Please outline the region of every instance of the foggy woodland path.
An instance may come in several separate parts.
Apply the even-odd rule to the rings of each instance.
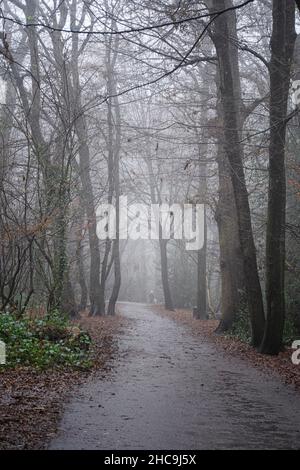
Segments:
[[[80,388],[66,407],[58,435],[50,445],[51,449],[192,449],[233,449],[300,448],[300,398],[294,391],[275,379],[267,377],[252,367],[237,359],[227,357],[215,349],[213,345],[190,334],[185,328],[166,318],[162,318],[151,311],[151,307],[138,304],[120,304],[121,313],[131,320],[128,328],[119,338],[120,355],[115,361],[112,373],[104,379],[90,381]]]

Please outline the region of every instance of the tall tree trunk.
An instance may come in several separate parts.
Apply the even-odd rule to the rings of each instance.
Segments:
[[[300,34],[298,34],[298,35],[295,42],[294,55],[294,80],[300,80]]]
[[[115,315],[115,311],[116,305],[119,295],[121,284],[121,276],[120,253],[120,247],[119,232],[120,220],[119,207],[118,209],[119,203],[119,197],[117,197],[116,219],[117,231],[117,237],[115,241],[114,239],[113,246],[114,272],[114,284],[108,307],[108,315]]]
[[[273,0],[273,28],[271,42],[270,83],[270,135],[269,158],[269,194],[266,249],[266,294],[267,306],[266,325],[261,352],[274,355],[279,353],[282,346],[282,342],[285,314],[285,238],[286,204],[285,150],[286,140],[287,112],[291,65],[296,37],[295,26],[295,4],[293,0],[287,0],[283,2],[279,0]]]
[[[82,252],[82,247],[80,242],[78,242],[77,251],[77,261],[79,280],[80,289],[81,289],[80,301],[79,308],[78,306],[79,311],[86,310],[88,301],[88,289],[86,283],[85,276],[85,272],[83,259]]]
[[[73,34],[72,39],[72,63],[71,70],[73,81],[73,90],[72,95],[74,98],[74,106],[76,114],[76,119],[75,126],[79,144],[79,159],[80,175],[82,187],[82,197],[87,217],[90,254],[90,280],[89,285],[90,309],[91,315],[104,315],[105,311],[104,297],[101,292],[100,279],[100,272],[101,262],[99,242],[97,235],[95,200],[91,175],[91,170],[90,151],[88,143],[89,138],[88,136],[86,120],[81,100],[79,70],[79,39],[77,34]],[[77,23],[76,14],[77,4],[74,1],[71,10],[71,22],[74,28]]]
[[[120,155],[121,138],[120,129],[121,120],[119,103],[117,98],[115,98],[116,122],[116,137],[114,157],[114,182],[116,205],[116,238],[113,243],[114,276],[114,284],[108,307],[108,315],[115,315],[115,311],[116,303],[118,299],[121,286],[121,274],[120,251],[120,182],[120,167],[119,163]]]
[[[219,92],[219,97],[217,105],[217,123],[218,121],[217,134],[218,143],[217,150],[217,157],[219,184],[219,199],[216,214],[216,219],[219,233],[220,255],[221,291],[221,320],[215,333],[221,334],[230,330],[241,308],[241,298],[245,287],[244,270],[240,242],[238,218],[234,192],[231,175],[230,166],[224,145],[225,138],[224,131],[224,118],[220,94],[221,84],[219,71],[216,72],[216,81]],[[233,73],[232,78],[234,82],[235,101],[236,105],[237,119],[240,124],[238,131],[240,136],[243,135],[241,131],[244,123],[244,107],[242,99],[238,50],[235,45],[238,41],[236,19],[235,15],[230,15],[228,22],[228,26],[231,40],[229,46]]]
[[[80,298],[79,311],[85,310],[87,308],[88,298],[88,290],[86,282],[84,263],[83,256],[83,247],[82,245],[83,241],[83,237],[82,235],[84,223],[84,217],[85,213],[82,207],[78,207],[78,218],[76,230],[76,260],[78,276],[78,280],[80,287],[81,292],[80,293]]]
[[[161,275],[162,283],[165,305],[166,310],[174,311],[174,308],[171,293],[169,281],[168,259],[167,246],[168,241],[163,239],[162,227],[159,220],[155,221],[159,226],[159,247],[160,253]],[[149,182],[151,198],[151,204],[157,204],[162,202],[160,197],[159,190],[155,181],[152,160],[147,158],[146,163],[148,168],[149,178]]]
[[[61,303],[62,307],[62,311],[68,315],[71,319],[78,317],[79,312],[76,304],[75,295],[72,283],[70,277],[68,269],[65,274],[65,277],[63,283],[62,298]]]
[[[115,315],[116,304],[118,299],[121,286],[121,272],[120,249],[120,163],[121,139],[121,116],[119,100],[117,96],[117,91],[115,71],[115,67],[118,55],[119,47],[119,38],[116,38],[114,44],[110,43],[109,48],[107,68],[108,74],[109,106],[108,122],[109,126],[109,164],[111,167],[109,170],[111,180],[109,184],[115,193],[116,211],[116,238],[113,243],[114,279],[114,283],[108,307],[108,315]],[[112,22],[112,29],[116,30],[116,24],[114,20]],[[115,52],[111,57],[112,50]]]
[[[223,333],[229,330],[233,324],[240,306],[239,297],[239,289],[242,290],[244,286],[244,278],[240,247],[238,226],[236,214],[236,209],[229,165],[221,142],[218,143],[218,155],[217,159],[218,163],[219,183],[219,200],[216,215],[219,235],[220,255],[221,291],[221,320],[216,332]]]
[[[173,302],[172,300],[169,282],[168,260],[167,251],[167,245],[168,241],[163,239],[162,240],[162,235],[160,232],[160,238],[159,243],[160,247],[161,267],[161,273],[163,290],[166,310],[170,310],[170,311],[174,310]]]
[[[204,244],[201,250],[198,250],[197,261],[197,307],[194,313],[195,317],[200,320],[207,320],[207,234],[208,230],[207,223],[207,164],[205,160],[208,153],[208,140],[203,131],[202,130],[201,136],[196,130],[198,141],[199,163],[199,195],[200,203],[204,205]],[[206,124],[208,119],[208,111],[205,107],[201,112],[200,119],[202,123]],[[204,96],[209,96],[209,86],[205,83],[199,91],[199,93],[203,93]],[[197,85],[198,87],[198,80]]]
[[[79,143],[80,171],[80,175],[83,191],[82,199],[83,199],[86,211],[88,224],[88,232],[90,252],[90,291],[89,295],[90,299],[90,313],[93,315],[104,315],[104,306],[102,300],[100,282],[100,254],[99,241],[97,235],[96,217],[94,195],[90,173],[90,154],[87,141],[88,139],[85,118],[78,109],[79,114],[76,123],[76,127]]]
[[[197,308],[196,317],[200,320],[205,320],[208,318],[207,315],[207,266],[207,221],[206,208],[205,206],[204,225],[204,244],[201,250],[198,251],[197,262]]]
[[[228,12],[215,19],[212,37],[216,48],[220,80],[220,93],[224,122],[225,150],[230,166],[231,176],[237,211],[240,241],[243,259],[248,305],[252,330],[252,343],[254,347],[259,347],[263,337],[265,320],[262,294],[257,266],[257,260],[252,228],[249,201],[243,165],[243,151],[240,141],[239,129],[241,124],[239,120],[240,112],[239,106],[241,102],[236,100],[236,92],[234,74],[239,64],[232,64],[232,50],[230,36],[230,23],[236,12]],[[223,10],[232,5],[232,0],[213,0],[211,11]]]
[[[116,93],[116,88],[114,82],[114,69],[115,59],[112,55],[112,50],[113,38],[110,37],[106,46],[106,64],[107,86],[107,94],[109,98],[107,102],[107,125],[108,129],[107,136],[107,154],[108,176],[108,195],[107,200],[108,204],[112,204],[115,190],[115,146],[114,119],[113,100],[112,96]],[[107,239],[105,245],[105,252],[103,258],[101,272],[101,290],[103,297],[103,302],[105,301],[104,297],[107,277],[108,277],[108,271],[110,267],[109,259],[110,253],[113,247],[112,260],[113,262],[115,251],[115,247],[111,240]]]
[[[12,86],[7,86],[5,100],[5,104],[0,107],[1,142],[0,145],[0,190],[1,206],[5,205],[5,198],[2,198],[2,193],[4,189],[4,183],[8,168],[9,160],[9,142],[13,127],[14,121],[14,114],[16,106],[16,89]]]
[[[221,320],[215,333],[221,334],[230,330],[241,308],[241,297],[245,287],[244,273],[242,257],[239,234],[239,228],[234,194],[229,163],[224,146],[224,124],[222,108],[218,102],[217,106],[218,120],[218,144],[217,157],[219,184],[219,199],[216,214],[219,235],[220,255],[221,291]],[[232,48],[232,54],[235,58],[235,66],[236,72],[234,75],[236,95],[236,102],[240,104],[238,109],[242,109],[241,92],[241,85],[238,70],[238,57],[236,48]],[[237,34],[235,21],[231,21],[231,37],[237,40]],[[220,90],[219,73],[216,73],[216,80]],[[242,113],[240,112],[239,119],[242,124]]]

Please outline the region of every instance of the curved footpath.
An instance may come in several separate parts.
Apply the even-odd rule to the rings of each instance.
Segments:
[[[144,449],[148,450],[161,449],[173,450],[216,449],[300,449],[300,394],[274,378],[270,378],[244,362],[216,350],[212,344],[193,336],[182,326],[151,311],[151,307],[139,304],[119,304],[122,314],[132,320],[124,333],[118,337],[120,354],[114,364],[113,372],[105,378],[94,379],[81,386],[66,406],[57,437],[49,444],[49,449],[94,449],[117,450]]]

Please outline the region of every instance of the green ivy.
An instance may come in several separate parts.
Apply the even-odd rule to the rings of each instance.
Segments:
[[[228,336],[231,336],[236,337],[242,341],[249,344],[251,341],[251,330],[249,321],[248,316],[246,312],[240,312],[242,313],[238,314],[229,333],[228,332]]]
[[[92,366],[92,363],[89,352],[91,340],[88,334],[82,331],[80,334],[74,337],[71,333],[69,321],[57,312],[54,312],[46,318],[33,320],[25,317],[20,319],[14,315],[5,313],[0,314],[0,338],[6,345],[6,351],[7,361],[5,366],[0,366],[0,370],[7,368],[14,368],[18,366],[34,367],[40,369],[65,367],[80,368],[88,368]]]
[[[248,316],[245,312],[241,312],[237,317],[228,335],[229,336],[235,337],[246,343],[251,343],[251,330],[249,321]],[[283,336],[283,345],[290,346],[294,340],[299,338],[299,334],[295,325],[294,321],[289,314],[285,321]]]

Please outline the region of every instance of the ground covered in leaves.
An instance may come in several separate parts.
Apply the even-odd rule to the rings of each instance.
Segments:
[[[82,369],[66,368],[50,369],[42,371],[30,368],[20,367],[15,369],[5,370],[0,373],[0,450],[8,450],[43,449],[45,445],[55,434],[57,426],[63,407],[64,402],[68,397],[75,386],[83,382],[92,374],[107,373],[110,369],[110,360],[117,354],[117,344],[114,336],[121,331],[125,320],[118,316],[92,318],[83,313],[78,322],[81,328],[89,333],[92,339],[91,355],[93,360],[93,366],[90,370]]]
[[[286,383],[293,386],[300,391],[300,367],[292,363],[291,358],[293,351],[290,347],[286,347],[284,351],[277,356],[269,356],[260,354],[256,351],[248,344],[234,337],[214,334],[219,323],[218,320],[212,320],[202,321],[193,318],[191,311],[186,310],[166,311],[163,307],[157,306],[156,309],[157,313],[164,315],[184,325],[190,329],[193,334],[201,336],[211,341],[230,354],[249,362],[253,365],[270,374],[274,374],[278,376]]]

